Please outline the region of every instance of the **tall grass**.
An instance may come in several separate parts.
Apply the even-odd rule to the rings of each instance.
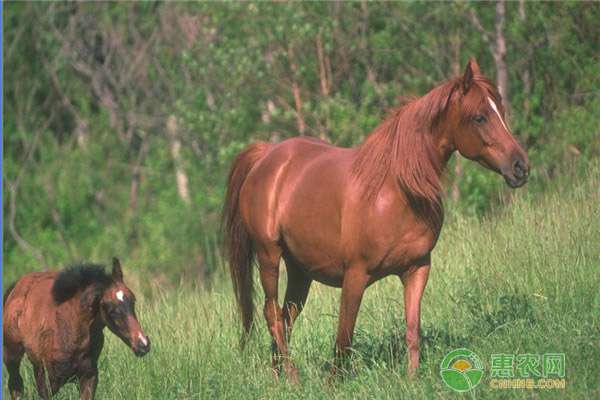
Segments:
[[[450,215],[433,256],[432,270],[422,309],[422,366],[417,380],[409,381],[406,376],[402,290],[399,279],[387,278],[367,290],[359,315],[350,369],[344,379],[327,386],[338,313],[339,290],[314,284],[306,308],[295,327],[291,348],[293,359],[301,372],[301,385],[295,388],[284,379],[275,380],[270,371],[270,340],[262,319],[258,318],[258,328],[245,351],[239,349],[240,325],[229,284],[224,274],[212,288],[203,291],[188,289],[159,291],[150,298],[140,299],[138,314],[152,342],[152,352],[143,359],[138,359],[110,333],[101,359],[98,398],[153,399],[228,398],[232,399],[313,398],[484,398],[600,398],[600,294],[600,167],[591,168],[588,178],[546,195],[530,196],[526,190],[516,192],[509,205],[487,219]],[[566,388],[551,390],[493,390],[489,384],[489,360],[492,353],[548,353],[566,353]],[[439,377],[439,363],[446,353],[458,347],[467,347],[477,353],[487,366],[483,381],[473,392],[460,395],[448,389]],[[27,396],[34,393],[32,372],[29,363],[21,367],[26,383]],[[78,398],[77,389],[73,385],[63,388],[58,399]],[[4,376],[4,396],[8,395]]]

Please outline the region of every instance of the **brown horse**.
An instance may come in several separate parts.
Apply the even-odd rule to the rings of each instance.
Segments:
[[[502,175],[510,187],[519,187],[526,182],[529,170],[527,154],[512,136],[504,118],[504,109],[496,86],[480,73],[476,61],[470,60],[463,76],[452,79],[398,109],[374,130],[362,144],[355,148],[340,148],[313,138],[293,138],[277,144],[255,143],[238,155],[230,172],[224,212],[225,243],[235,294],[240,307],[245,331],[249,332],[253,317],[252,261],[256,255],[265,296],[264,314],[273,340],[273,361],[275,368],[283,358],[285,372],[295,381],[298,373],[289,359],[288,344],[293,324],[303,308],[312,280],[342,288],[339,321],[335,348],[336,365],[351,346],[354,327],[364,290],[372,283],[389,275],[398,275],[403,283],[409,370],[411,377],[419,365],[420,303],[430,271],[430,255],[439,236],[443,220],[441,177],[445,166],[454,151]],[[283,309],[278,304],[279,261],[282,256],[285,261],[288,279]]]
[[[134,310],[135,296],[124,283],[120,262],[115,257],[111,276],[106,274],[102,266],[88,264],[69,268],[60,272],[36,272],[25,275],[5,292],[3,303],[4,362],[9,374],[8,387],[13,400],[23,395],[23,382],[18,368],[25,352],[33,365],[37,389],[40,396],[45,399],[54,394],[66,383],[72,380],[78,380],[81,399],[93,399],[98,381],[97,361],[103,346],[104,339],[103,330],[105,325],[139,356],[145,355],[150,349],[149,339],[142,331]]]

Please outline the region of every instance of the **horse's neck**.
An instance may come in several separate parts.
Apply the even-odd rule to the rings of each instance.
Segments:
[[[103,335],[103,330],[106,326],[106,325],[101,316],[99,312],[91,322],[90,329],[90,336],[94,338],[98,337]]]
[[[446,122],[438,120],[446,106],[449,86],[444,85],[405,106],[377,127],[374,131],[356,151],[352,172],[362,188],[364,198],[371,202],[386,182],[394,182],[394,186],[400,190],[417,216],[436,226],[440,225],[442,218],[442,195],[441,178],[446,165],[453,150],[450,128]]]
[[[438,164],[438,168],[440,175],[440,179],[451,157],[455,150],[454,146],[451,141],[449,133],[444,131],[433,131],[432,134],[433,139],[432,141],[433,147],[432,151],[435,157]]]
[[[401,156],[392,161],[397,164],[391,170],[395,172],[394,179],[415,215],[435,231],[439,232],[443,222],[443,197],[442,176],[453,151],[448,133],[441,129],[433,129],[429,131],[424,130],[404,133],[413,135],[417,138],[407,142],[414,145],[404,149],[406,155],[411,152],[410,156]]]
[[[89,326],[91,332],[101,332],[105,325],[100,312],[100,299],[102,295],[100,291],[93,285],[91,285],[84,289],[79,300],[80,313],[85,322],[86,326]]]

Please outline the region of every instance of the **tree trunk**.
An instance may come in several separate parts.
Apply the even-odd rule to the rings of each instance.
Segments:
[[[130,185],[129,214],[130,216],[134,216],[137,210],[138,200],[138,195],[141,178],[141,167],[144,158],[149,146],[145,137],[143,137],[140,139],[142,142],[137,153],[137,157],[131,166],[132,175]]]
[[[329,96],[330,89],[329,84],[329,80],[327,76],[327,71],[326,67],[324,51],[322,43],[321,32],[318,32],[316,39],[316,43],[317,53],[319,64],[319,73],[320,81],[321,95],[325,97]]]
[[[301,96],[300,87],[297,76],[298,70],[297,64],[296,64],[292,47],[291,48],[291,44],[288,48],[288,58],[291,72],[292,88],[292,92],[294,100],[295,106],[295,110],[299,134],[304,137],[306,129],[306,124],[303,116],[302,109],[303,104]]]
[[[507,50],[506,47],[506,41],[504,32],[505,24],[506,5],[505,0],[498,0],[496,4],[495,37],[496,42],[493,54],[496,66],[497,74],[497,84],[499,92],[502,97],[504,106],[508,115],[510,109],[510,105],[508,97],[508,73],[505,59]]]
[[[450,193],[451,199],[455,202],[459,201],[460,197],[460,183],[463,173],[463,160],[459,153],[455,156],[454,173],[454,178],[451,187]],[[451,39],[452,53],[452,72],[453,76],[459,76],[461,73],[460,54],[461,42],[460,32],[456,31]]]
[[[180,151],[181,147],[181,143],[178,136],[178,124],[175,116],[171,115],[167,120],[167,131],[170,141],[171,154],[173,159],[175,170],[177,190],[180,198],[187,205],[191,204],[191,199],[189,193],[188,178],[183,168],[183,164]]]
[[[531,54],[532,53],[531,46],[527,43],[524,44],[526,50],[527,58],[526,58],[523,69],[522,78],[524,94],[523,113],[526,119],[529,113],[531,105],[529,99],[532,89],[531,77],[529,68],[529,64],[532,57]],[[523,27],[526,23],[525,0],[519,0],[519,15]]]
[[[276,109],[274,101],[272,99],[268,99],[266,103],[265,102],[265,107],[261,113],[261,119],[266,128],[269,130],[270,142],[276,143],[280,141],[281,137],[280,133],[272,128],[272,115],[275,113]]]
[[[507,51],[506,44],[506,40],[504,32],[506,19],[506,5],[505,0],[498,0],[496,4],[495,27],[495,32],[493,35],[484,28],[479,19],[474,9],[471,9],[468,15],[473,25],[481,34],[484,41],[489,47],[494,59],[497,73],[497,87],[502,97],[505,110],[508,118],[510,112],[510,108],[508,84],[508,71],[505,59]]]

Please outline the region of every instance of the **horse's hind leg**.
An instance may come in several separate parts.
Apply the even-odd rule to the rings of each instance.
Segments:
[[[286,373],[290,370],[289,353],[285,334],[282,310],[278,303],[278,293],[279,263],[281,256],[281,249],[275,244],[271,245],[257,246],[256,253],[260,269],[260,277],[265,295],[264,315],[270,332],[272,337],[272,361],[275,372],[277,373],[282,359]]]
[[[283,314],[284,325],[286,330],[286,339],[288,346],[291,339],[291,335],[294,323],[301,312],[306,301],[312,280],[303,273],[290,259],[286,259],[287,279],[287,284],[284,303]],[[294,382],[299,382],[298,371],[290,360],[285,360],[288,363],[286,372]]]
[[[294,322],[302,311],[306,301],[312,281],[292,260],[286,258],[287,280],[287,286],[285,296],[283,314],[284,322],[286,329],[286,337],[289,344]]]
[[[20,365],[24,352],[22,345],[18,344],[8,344],[4,346],[4,352],[3,356],[5,365],[6,365],[9,376],[8,382],[8,386],[11,397],[11,399],[15,400],[23,395],[23,381],[20,372]]]

